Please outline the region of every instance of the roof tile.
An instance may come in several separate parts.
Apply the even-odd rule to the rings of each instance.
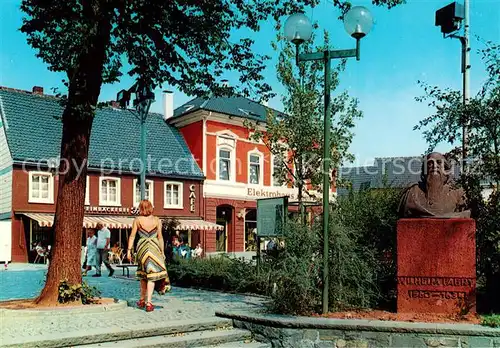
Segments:
[[[55,97],[35,94],[0,87],[0,111],[4,119],[8,144],[14,161],[39,161],[43,159],[57,158],[60,152],[62,129],[61,117],[63,110]],[[89,167],[94,169],[105,168],[138,173],[140,169],[140,123],[134,110],[125,110],[106,107],[97,111],[94,119],[90,143],[89,158]],[[186,177],[202,179],[203,174],[193,157],[179,131],[165,122],[161,114],[150,113],[146,122],[146,131],[147,137],[146,146],[147,154],[151,160],[147,169],[149,175],[158,175],[170,177]]]

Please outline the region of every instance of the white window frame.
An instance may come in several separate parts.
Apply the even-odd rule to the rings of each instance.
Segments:
[[[88,206],[90,205],[90,180],[89,176],[86,176],[86,183],[85,198],[85,202],[84,204]]]
[[[121,206],[121,178],[117,177],[105,177],[101,176],[100,178],[99,176],[99,205],[102,206]],[[106,180],[112,180],[117,182],[117,190],[116,194],[117,202],[104,201],[102,195],[102,182]]]
[[[271,154],[271,185],[269,186],[276,187],[282,187],[286,186],[286,180],[280,185],[275,185],[274,182],[274,172],[275,174],[274,162],[275,160],[278,156]],[[286,155],[282,153],[282,157],[285,162],[286,162]],[[284,163],[282,163],[282,165],[287,165]]]
[[[141,195],[137,196],[136,191],[136,187],[138,183],[138,179],[134,179],[133,182],[133,197],[134,207],[136,207],[139,205],[140,201],[140,196]],[[154,207],[154,181],[152,180],[146,180],[146,185],[150,184],[150,195],[149,200],[152,204]]]
[[[222,182],[236,182],[236,162],[235,149],[231,147],[226,145],[221,145],[223,146],[217,146],[216,161],[216,180]],[[220,178],[220,152],[221,150],[228,151],[230,154],[230,161],[229,180],[224,180]]]
[[[165,181],[163,190],[164,196],[164,208],[167,209],[183,209],[183,184],[182,182],[172,181]],[[170,204],[167,203],[167,186],[169,185],[177,185],[179,188],[179,201],[178,205]]]
[[[261,152],[256,148],[253,150],[248,152],[247,157],[247,182],[249,185],[260,186],[264,186],[264,165],[263,160],[264,156],[262,152]],[[251,166],[250,159],[251,156],[255,156],[259,157],[259,181],[257,184],[253,183],[250,182],[250,170]]]
[[[49,172],[35,171],[30,171],[29,174],[28,201],[29,203],[54,204],[54,177],[53,173]],[[45,176],[49,176],[48,185],[48,197],[46,198],[37,197],[33,197],[32,193],[33,185],[33,175]]]

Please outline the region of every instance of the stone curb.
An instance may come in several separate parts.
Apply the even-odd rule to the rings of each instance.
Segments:
[[[230,320],[212,317],[210,318],[204,318],[188,320],[178,320],[170,322],[166,322],[155,325],[147,324],[131,323],[129,327],[108,326],[106,329],[100,329],[92,328],[92,335],[87,332],[73,332],[43,335],[43,337],[24,337],[20,340],[12,339],[1,339],[1,347],[19,347],[28,348],[35,347],[39,348],[46,347],[69,347],[107,342],[112,342],[139,338],[146,337],[168,335],[181,332],[184,333],[197,331],[212,330],[232,326]]]
[[[0,309],[0,318],[3,320],[8,320],[9,318],[30,317],[44,316],[51,315],[49,316],[72,315],[82,315],[122,310],[128,307],[127,301],[119,300],[115,300],[115,302],[110,304],[90,305],[86,305],[67,307],[59,307],[48,309]]]
[[[273,315],[259,314],[251,314],[244,312],[216,312],[216,316],[224,318],[278,328],[283,328],[304,329],[308,328],[319,329],[328,329],[358,331],[386,332],[393,333],[435,334],[472,336],[477,336],[500,337],[500,329],[485,327],[480,325],[466,324],[419,323],[391,321],[355,320],[347,319],[335,319]]]
[[[230,291],[214,289],[201,287],[195,287],[189,286],[177,285],[174,283],[172,283],[172,287],[174,287],[192,290],[210,292],[214,292],[231,295],[236,295],[248,297],[252,297],[266,299],[270,299],[270,297],[265,295],[256,294],[250,293],[243,293],[234,291]],[[120,275],[114,275],[113,278],[131,281],[139,281],[134,277],[128,277]]]

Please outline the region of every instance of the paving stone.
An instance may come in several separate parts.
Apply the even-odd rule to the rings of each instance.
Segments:
[[[470,336],[469,337],[461,338],[461,347],[464,348],[486,348],[495,347],[493,343],[491,338],[484,337]]]
[[[418,348],[427,348],[427,346],[422,337],[418,337],[409,335],[393,335],[392,338],[392,347]]]
[[[368,340],[369,344],[369,347],[375,347],[373,348],[384,347],[389,347],[390,345],[390,335],[389,333],[381,332],[362,332],[362,337],[367,340]]]
[[[319,338],[320,340],[331,341],[335,341],[335,340],[344,338],[344,332],[340,330],[328,329],[320,329],[322,330],[318,330],[319,334]]]
[[[343,339],[340,339],[336,341],[336,348],[345,348],[347,346],[347,342]]]
[[[429,339],[424,339],[424,341],[427,345],[429,347],[437,347],[441,346],[439,339],[431,338],[427,338]]]
[[[149,313],[133,307],[129,307],[117,311],[96,313],[75,313],[53,316],[50,312],[29,318],[18,317],[2,321],[0,328],[0,337],[11,342],[21,341],[35,337],[42,337],[48,333],[56,335],[91,331],[98,322],[106,323],[106,327],[127,330],[133,329],[140,323],[146,325],[155,325],[160,322],[174,321],[214,317],[216,311],[221,310],[231,311],[240,310],[251,312],[262,308],[263,298],[179,288],[174,287],[171,292],[163,296],[155,294],[152,299],[156,310]],[[42,289],[45,273],[44,269],[28,270],[10,270],[0,272],[0,300],[35,297]],[[109,297],[124,300],[133,305],[138,298],[139,292],[139,283],[134,280],[127,280],[104,276],[99,278],[84,278],[91,286],[95,286],[100,290],[103,297]]]
[[[353,340],[347,340],[346,348],[368,348],[368,341],[360,339],[357,339]]]
[[[439,339],[439,342],[442,347],[456,347],[454,348],[460,347],[460,343],[459,338],[449,338],[445,337]]]
[[[315,342],[319,340],[319,334],[318,330],[314,330],[310,329],[312,330],[304,330],[303,337],[303,339],[309,340],[313,342]]]
[[[321,342],[316,342],[314,347],[317,348],[335,348],[335,343],[332,341],[319,341]]]

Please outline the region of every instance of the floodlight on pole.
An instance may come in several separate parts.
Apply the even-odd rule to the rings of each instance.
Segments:
[[[470,54],[469,25],[469,18],[470,14],[469,7],[469,0],[465,0],[463,5],[457,2],[454,2],[436,11],[435,20],[435,25],[441,27],[441,31],[445,38],[455,38],[460,40],[462,57],[461,62],[461,70],[463,77],[463,101],[464,109],[468,103],[470,90],[469,85],[470,75]],[[466,171],[467,161],[469,124],[467,122],[463,124],[462,153],[462,171]],[[458,33],[462,27],[463,22],[463,33]]]

